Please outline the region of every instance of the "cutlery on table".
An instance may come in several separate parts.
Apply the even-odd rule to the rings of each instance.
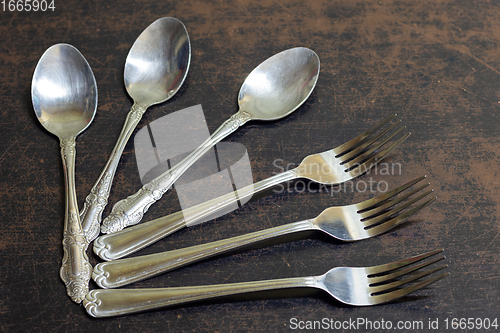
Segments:
[[[402,192],[424,179],[424,175],[393,190],[368,200],[352,205],[328,208],[315,218],[283,225],[235,237],[181,249],[96,264],[94,268],[92,279],[102,288],[116,288],[136,282],[203,260],[253,244],[290,234],[306,231],[320,231],[333,238],[347,242],[365,239],[377,236],[390,230],[427,205],[436,198],[432,198],[420,203],[420,201],[433,191],[420,192],[430,184],[425,184],[400,196]],[[415,207],[411,205],[418,203]]]
[[[299,277],[227,284],[179,287],[140,289],[103,289],[93,290],[89,292],[83,302],[85,309],[93,317],[108,317],[140,312],[176,305],[233,295],[240,295],[253,292],[290,288],[314,288],[322,290],[335,299],[342,303],[354,306],[367,306],[391,302],[417,290],[421,289],[447,276],[450,273],[444,273],[425,279],[420,279],[448,267],[444,265],[425,270],[421,270],[445,258],[441,256],[424,262],[417,265],[416,262],[426,259],[439,253],[444,250],[436,250],[415,257],[382,265],[369,267],[337,267],[320,276]]]
[[[367,172],[410,135],[406,133],[397,139],[397,135],[404,129],[399,122],[390,123],[396,115],[392,115],[353,139],[331,150],[306,157],[299,166],[220,197],[211,200],[205,203],[150,221],[99,237],[94,241],[94,252],[101,258],[108,261],[122,258],[148,246],[182,228],[196,225],[206,217],[233,204],[238,200],[242,200],[283,182],[299,178],[304,178],[318,183],[331,185],[343,183]]]
[[[191,53],[190,43],[187,31],[182,22],[175,18],[165,17],[155,21],[143,31],[134,43],[126,59],[124,71],[124,80],[126,89],[134,102],[128,114],[120,135],[106,165],[85,201],[81,216],[82,226],[89,243],[99,235],[102,212],[107,204],[110,191],[117,166],[126,144],[147,108],[153,105],[167,101],[177,93],[186,78],[190,63]]]
[[[45,129],[60,138],[61,154],[65,179],[65,213],[63,239],[62,243],[64,252],[60,272],[60,276],[66,286],[68,296],[76,303],[80,303],[88,291],[88,284],[91,277],[92,268],[85,251],[88,245],[79,217],[75,186],[75,174],[76,136],[86,129],[94,118],[97,106],[97,86],[91,68],[81,53],[73,46],[66,44],[56,44],[46,50],[40,59],[34,72],[31,91],[34,110],[37,118]]]
[[[103,222],[101,229],[103,233],[117,232],[127,226],[137,224],[152,204],[157,201],[188,168],[205,153],[217,143],[250,120],[275,120],[280,119],[290,114],[303,104],[313,90],[318,78],[320,66],[319,58],[312,50],[301,47],[297,47],[283,51],[269,58],[254,69],[245,80],[240,90],[238,97],[239,111],[226,120],[213,134],[188,156],[169,170],[142,187],[138,192],[116,203],[113,208],[111,213]]]

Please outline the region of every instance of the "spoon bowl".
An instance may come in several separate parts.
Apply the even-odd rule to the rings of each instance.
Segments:
[[[91,69],[86,60],[76,48],[67,44],[58,44],[49,48],[42,56],[35,70],[32,85],[32,100],[36,116],[44,128],[51,133],[61,138],[66,138],[78,135],[87,128],[93,119],[97,104],[97,86]]]
[[[190,63],[190,43],[186,28],[181,21],[172,17],[165,17],[154,22],[144,30],[134,43],[130,50],[125,63],[124,76],[125,86],[128,93],[136,103],[147,106],[164,102],[176,93],[185,80]]]
[[[187,30],[181,21],[172,17],[165,17],[157,20],[148,26],[140,35],[132,46],[126,59],[124,71],[124,82],[127,91],[134,101],[118,139],[107,163],[85,201],[81,214],[82,226],[89,244],[99,235],[102,213],[107,204],[113,180],[119,160],[128,141],[138,123],[149,106],[167,101],[177,93],[186,78],[191,58],[191,49]]]
[[[89,282],[92,269],[85,251],[88,245],[80,222],[76,194],[74,175],[76,149],[75,148],[75,137],[89,126],[95,115],[97,104],[97,86],[91,68],[81,53],[71,45],[65,44],[56,44],[48,49],[42,56],[35,69],[32,84],[32,100],[35,113],[42,126],[60,138],[61,154],[65,176],[66,204],[63,237],[63,246],[64,254],[60,271],[60,276],[66,286],[68,296],[76,303],[80,303],[89,290]]]
[[[246,78],[240,90],[238,97],[238,102],[240,110],[250,114],[253,120],[274,120],[279,119],[288,115],[297,109],[309,96],[312,92],[317,80],[320,66],[319,59],[315,52],[307,48],[298,47],[283,51],[269,58],[254,69]]]
[[[238,102],[240,109],[227,120],[208,138],[196,149],[180,162],[166,172],[157,177],[142,187],[139,191],[115,204],[110,215],[103,222],[101,229],[102,233],[110,233],[118,231],[128,226],[139,223],[149,207],[159,199],[188,168],[216,144],[250,120],[275,120],[285,117],[301,106],[312,92],[318,79],[320,64],[319,57],[310,49],[300,47],[286,50],[269,58],[254,69],[248,76],[241,87],[238,98]]]

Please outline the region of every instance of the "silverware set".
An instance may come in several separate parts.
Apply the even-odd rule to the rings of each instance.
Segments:
[[[185,227],[191,227],[243,199],[287,181],[302,178],[321,184],[338,185],[365,174],[410,136],[393,115],[351,140],[331,150],[307,156],[297,167],[193,207],[148,222],[140,223],[150,206],[160,199],[183,173],[216,144],[250,120],[278,120],[297,110],[308,98],[317,83],[320,67],[319,57],[309,48],[297,47],[276,54],[258,65],[245,79],[238,95],[239,110],[228,119],[202,144],[180,162],[142,187],[138,192],[116,203],[111,212],[101,223],[118,163],[126,144],[148,106],[167,101],[180,89],[187,75],[191,59],[191,46],[186,28],[178,19],[167,17],[154,22],[142,32],[131,48],[125,63],[124,78],[126,90],[134,102],[108,161],[86,200],[82,211],[78,210],[74,177],[75,138],[91,124],[97,108],[97,85],[89,64],[77,49],[67,44],[55,44],[44,53],[36,66],[32,83],[32,101],[36,115],[43,127],[60,139],[66,191],[66,209],[62,244],[64,251],[60,273],[68,294],[75,303],[83,303],[90,316],[103,317],[122,315],[223,296],[276,289],[305,287],[321,289],[342,303],[358,306],[374,305],[393,301],[445,277],[447,273],[425,277],[442,269],[447,265],[424,269],[445,257],[429,258],[443,251],[438,250],[400,261],[372,267],[337,267],[320,276],[281,279],[217,285],[148,289],[114,289],[253,244],[304,231],[317,231],[341,241],[350,242],[374,237],[391,230],[434,200],[423,176],[381,195],[353,205],[327,208],[316,217],[210,243],[144,256],[124,258]],[[85,250],[93,243],[93,251],[104,260],[92,269]],[[101,289],[88,291],[91,277]]]
[[[395,116],[393,115],[346,143],[326,152],[307,156],[298,167],[281,173],[238,190],[236,194],[231,193],[179,212],[99,237],[94,241],[94,252],[104,260],[111,260],[118,259],[131,254],[145,247],[182,228],[199,224],[200,220],[234,204],[238,199],[243,200],[283,182],[303,178],[322,184],[335,185],[351,180],[367,172],[409,136],[409,132],[396,139],[395,138],[404,128],[397,122],[390,124]]]
[[[370,238],[388,231],[419,210],[434,200],[434,198],[427,200],[402,214],[394,216],[398,212],[409,207],[431,193],[433,191],[427,191],[412,199],[405,201],[415,194],[421,192],[428,184],[423,185],[416,189],[396,198],[393,198],[425,177],[421,177],[398,188],[372,199],[353,205],[338,207],[330,207],[314,218],[288,224],[214,242],[191,247],[144,256],[138,256],[133,258],[116,260],[97,264],[94,269],[93,276],[94,281],[102,288],[112,288],[119,287],[164,273],[183,266],[256,243],[294,233],[306,231],[320,231],[335,239],[348,242]]]

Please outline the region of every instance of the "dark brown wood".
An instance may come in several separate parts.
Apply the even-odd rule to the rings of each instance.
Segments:
[[[496,318],[499,314],[500,188],[499,184],[500,142],[498,134],[500,93],[500,6],[494,1],[230,1],[55,1],[55,12],[0,12],[0,332],[134,332],[141,331],[194,332],[290,332],[291,320],[356,320],[361,317],[373,321],[423,321],[427,332],[429,320],[439,319],[439,331],[444,331],[446,318]],[[38,59],[50,45],[62,42],[72,44],[84,54],[96,75],[99,92],[98,112],[90,128],[77,139],[76,181],[80,205],[98,177],[114,145],[131,104],[123,85],[123,65],[129,49],[142,30],[161,16],[175,16],[186,24],[192,43],[192,62],[189,75],[182,89],[171,101],[148,109],[138,129],[166,114],[201,103],[210,132],[237,110],[236,97],[246,75],[265,58],[290,47],[305,46],[315,50],[321,59],[321,73],[315,92],[297,112],[280,122],[248,124],[225,141],[242,143],[249,152],[254,180],[264,179],[279,171],[272,162],[280,158],[286,163],[298,163],[308,154],[327,150],[350,139],[394,112],[413,134],[386,162],[402,166],[393,175],[369,174],[342,189],[310,193],[302,190],[300,182],[291,183],[291,191],[262,197],[225,216],[178,233],[142,251],[141,254],[190,246],[315,216],[326,207],[354,203],[379,193],[356,191],[357,182],[386,182],[392,188],[425,173],[438,198],[434,203],[393,232],[366,241],[344,244],[314,234],[309,239],[282,242],[191,266],[133,285],[137,288],[223,283],[319,274],[337,265],[364,266],[397,260],[437,248],[444,248],[451,276],[397,303],[374,307],[356,308],[343,306],[317,293],[302,294],[254,295],[247,301],[209,302],[131,316],[99,320],[89,317],[82,307],[71,302],[58,275],[62,254],[61,242],[64,207],[64,188],[58,141],[37,124],[30,101],[31,78]],[[136,191],[141,185],[136,166],[133,142],[128,143],[117,172],[106,215],[116,201]],[[149,220],[180,209],[175,190],[170,192],[146,214]],[[93,265],[99,259],[90,253]]]

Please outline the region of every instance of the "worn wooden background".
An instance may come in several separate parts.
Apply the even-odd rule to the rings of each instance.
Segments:
[[[498,135],[500,93],[500,3],[493,1],[365,1],[195,1],[94,1],[56,0],[54,13],[0,11],[0,332],[268,332],[291,331],[290,319],[307,320],[364,318],[374,321],[424,321],[439,319],[441,332],[446,318],[496,318],[499,314],[500,188],[499,184],[500,142]],[[192,64],[185,84],[172,100],[149,109],[137,129],[169,113],[201,103],[210,132],[237,110],[236,97],[245,76],[265,58],[290,47],[303,46],[314,49],[321,59],[321,72],[317,87],[303,107],[280,122],[248,124],[225,141],[242,143],[249,151],[254,180],[264,179],[279,171],[272,162],[297,163],[308,154],[328,150],[352,138],[394,112],[413,134],[386,162],[401,165],[401,172],[389,175],[371,174],[358,180],[386,181],[392,188],[425,173],[439,199],[397,230],[373,239],[346,245],[314,234],[307,239],[281,243],[204,262],[134,285],[138,288],[224,283],[320,274],[337,265],[370,265],[397,260],[436,248],[444,248],[450,276],[400,302],[381,306],[360,308],[342,306],[320,293],[254,296],[245,301],[234,300],[210,302],[118,318],[95,319],[69,300],[58,274],[62,253],[61,242],[64,211],[64,188],[58,141],[37,123],[30,100],[30,83],[38,59],[50,45],[62,42],[72,44],[83,53],[95,73],[99,91],[98,113],[89,129],[77,139],[76,181],[80,205],[99,175],[118,136],[131,102],[123,86],[123,64],[129,49],[141,31],[162,16],[175,16],[185,23],[192,42]],[[182,231],[142,252],[146,253],[189,246],[316,216],[325,207],[355,203],[374,195],[349,186],[339,192],[308,193],[292,182],[291,191],[261,198],[219,219]],[[128,144],[120,163],[105,216],[116,201],[136,191],[141,186],[132,142]],[[180,209],[175,191],[170,191],[147,215],[148,220]],[[91,254],[93,265],[99,260]]]

